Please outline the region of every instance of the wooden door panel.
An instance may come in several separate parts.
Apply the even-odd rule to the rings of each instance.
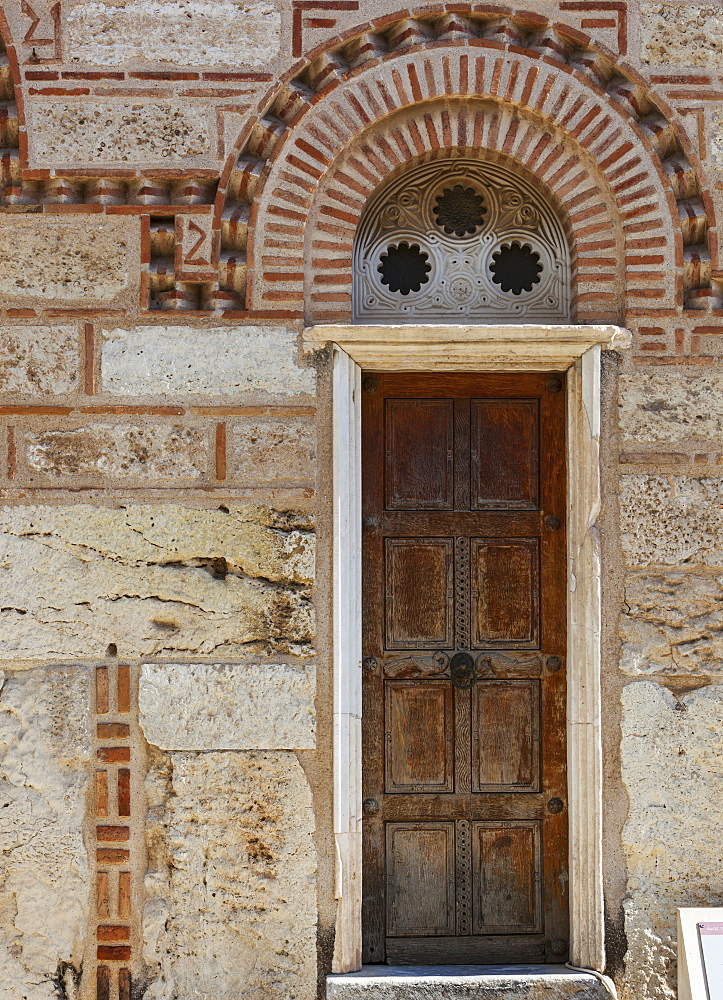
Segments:
[[[429,509],[452,510],[454,505],[453,461],[454,457],[454,406],[452,400],[427,400],[387,399],[386,403],[385,466],[385,504],[388,509]]]
[[[453,791],[454,730],[452,688],[448,681],[423,681],[385,681],[385,789],[387,793],[444,793]]]
[[[472,792],[537,792],[540,788],[540,706],[539,681],[532,679],[478,681],[472,691]]]
[[[432,649],[448,647],[452,644],[453,614],[453,539],[430,539],[386,538],[384,558],[385,565],[384,572],[386,599],[386,649]]]
[[[537,648],[539,643],[539,544],[537,539],[476,539],[471,540],[472,618],[472,645],[475,649],[498,646],[523,649]]]
[[[436,937],[454,934],[454,824],[450,822],[388,823],[386,832],[387,868],[389,889],[387,899],[387,933],[389,937],[414,935]]]
[[[387,961],[393,965],[434,965],[438,966],[455,965],[541,964],[545,962],[545,939],[543,935],[526,935],[500,935],[428,938],[389,938],[387,946]]]
[[[471,479],[472,509],[498,508],[507,509],[537,509],[539,505],[539,400],[472,399],[471,404]]]
[[[363,961],[407,964],[564,963],[569,929],[567,886],[566,685],[565,378],[543,374],[377,374],[363,382],[363,859]]]
[[[502,823],[472,822],[473,934],[505,933],[514,934],[539,932],[541,928],[541,867],[539,822]]]

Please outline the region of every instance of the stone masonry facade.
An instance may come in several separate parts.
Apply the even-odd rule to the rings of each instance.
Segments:
[[[572,254],[572,322],[616,324],[633,331],[633,349],[603,358],[603,600],[604,862],[607,968],[624,1000],[672,1000],[676,991],[675,907],[723,903],[723,275],[716,222],[723,211],[723,3],[668,0],[537,0],[531,10],[477,2],[424,3],[407,10],[375,0],[4,0],[0,4],[0,491],[0,1000],[316,1000],[331,969],[337,913],[332,786],[332,440],[330,351],[303,354],[303,326],[351,323],[354,233],[370,196],[409,165],[464,155],[515,169],[557,208]]]

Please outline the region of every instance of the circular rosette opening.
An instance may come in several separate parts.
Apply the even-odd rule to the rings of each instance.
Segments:
[[[465,187],[461,184],[457,184],[453,187],[446,188],[436,199],[433,211],[437,225],[448,235],[454,235],[461,238],[475,233],[482,223],[487,210],[484,204],[483,196],[471,187]]]
[[[428,274],[431,270],[428,254],[421,250],[419,245],[402,241],[397,245],[391,244],[381,256],[378,271],[381,276],[381,281],[393,292],[398,292],[403,295],[419,291],[422,285],[429,281]]]
[[[535,284],[540,283],[540,275],[543,269],[539,255],[529,245],[514,241],[508,244],[503,244],[501,248],[492,255],[493,260],[490,265],[493,281],[500,286],[503,292],[518,295],[532,290]]]

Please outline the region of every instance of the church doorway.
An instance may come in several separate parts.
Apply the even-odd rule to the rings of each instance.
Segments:
[[[553,373],[376,373],[362,379],[363,765],[363,958],[368,963],[414,964],[561,963],[568,957],[568,829],[566,759],[566,412],[564,376]]]

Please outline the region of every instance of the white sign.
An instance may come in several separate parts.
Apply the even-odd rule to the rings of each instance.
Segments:
[[[723,1000],[723,922],[698,922],[697,925],[703,964],[708,1000]]]

